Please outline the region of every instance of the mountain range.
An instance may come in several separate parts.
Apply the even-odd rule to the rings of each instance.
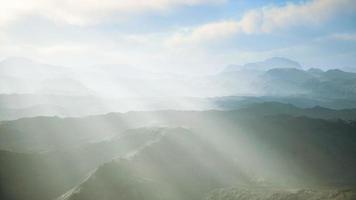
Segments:
[[[297,62],[286,58],[280,57],[273,57],[263,61],[250,63],[247,63],[243,65],[230,65],[226,67],[224,71],[229,72],[233,71],[246,70],[269,71],[268,70],[276,68],[291,68],[300,69],[303,67]]]
[[[12,59],[3,61],[0,65],[2,76],[7,77],[1,80],[7,82],[0,86],[4,88],[0,94],[0,120],[11,120],[25,117],[44,116],[74,117],[101,114],[112,112],[124,112],[132,110],[153,110],[176,109],[180,110],[237,109],[243,105],[268,101],[287,103],[302,107],[309,107],[320,106],[335,109],[347,109],[356,107],[356,73],[342,71],[338,69],[324,71],[316,68],[305,70],[301,67],[294,66],[296,62],[281,58],[274,58],[260,63],[252,68],[250,63],[242,68],[233,68],[229,67],[224,71],[217,74],[192,78],[176,77],[142,77],[136,69],[126,75],[115,71],[115,66],[110,66],[110,73],[106,73],[104,68],[94,67],[96,76],[89,72],[82,71],[81,76],[77,76],[79,72],[75,73],[69,73],[67,68],[60,67],[48,66],[24,59]],[[26,69],[26,76],[16,75],[10,66],[25,65],[27,66],[17,67],[15,71]],[[38,79],[32,68],[47,72]],[[129,91],[135,96],[117,97],[114,93],[124,94]],[[100,94],[105,91],[114,95],[110,97]],[[279,66],[289,62],[284,68],[275,68],[272,66]],[[28,81],[26,77],[31,77],[35,80]],[[23,80],[27,83],[22,84]]]
[[[326,71],[316,68],[311,68],[307,70],[295,61],[280,57],[274,57],[261,62],[249,63],[242,66],[228,66],[223,71],[213,75],[206,75],[190,76],[157,73],[130,66],[112,65],[96,65],[88,67],[64,67],[45,64],[24,58],[9,58],[0,62],[0,75],[2,82],[0,89],[0,94],[24,94],[51,95],[84,96],[92,95],[98,97],[146,97],[161,96],[162,92],[169,96],[189,96],[202,97],[225,96],[283,96],[310,95],[318,97],[337,98],[355,98],[355,73],[343,71],[339,69],[331,69]]]
[[[354,110],[345,110],[341,111],[321,108],[305,109],[286,104],[274,103],[262,103],[248,106],[234,111],[162,111],[115,113],[79,118],[36,117],[0,123],[1,148],[0,162],[7,163],[0,166],[2,199],[115,199],[119,197],[125,199],[197,199],[212,198],[219,199],[216,192],[218,188],[238,188],[234,194],[228,191],[224,196],[249,194],[256,197],[255,188],[265,190],[281,196],[286,195],[292,189],[300,192],[300,196],[311,187],[310,199],[340,191],[354,184],[356,180],[355,168],[356,138],[354,134],[356,127]],[[63,175],[59,177],[54,174],[59,172]],[[54,184],[45,184],[48,180]],[[270,188],[278,188],[277,192]]]
[[[232,65],[213,75],[184,76],[145,71],[135,67],[115,65],[94,65],[90,67],[64,67],[45,64],[23,58],[9,58],[0,63],[0,199],[13,200],[113,200],[117,199],[134,200],[229,200],[233,199],[260,200],[314,200],[318,199],[335,200],[352,200],[356,198],[356,89],[356,73],[333,69],[326,70],[315,68],[307,69],[295,61],[286,58],[274,57],[261,62],[250,63],[243,65]]]

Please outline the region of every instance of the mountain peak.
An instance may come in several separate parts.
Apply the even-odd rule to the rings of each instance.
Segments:
[[[322,74],[324,71],[318,68],[311,68],[307,70],[309,71],[307,72],[314,74]]]
[[[226,71],[230,71],[249,70],[255,70],[266,71],[275,68],[292,68],[301,69],[302,67],[299,63],[293,60],[287,59],[289,58],[279,57],[272,57],[263,61],[248,63],[247,63],[243,65],[230,65],[224,70]]]

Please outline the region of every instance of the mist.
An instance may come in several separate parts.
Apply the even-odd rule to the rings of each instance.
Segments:
[[[236,1],[232,0],[119,0],[64,1],[52,0],[0,1],[0,200],[258,200],[356,200],[356,28],[356,2],[351,0]]]

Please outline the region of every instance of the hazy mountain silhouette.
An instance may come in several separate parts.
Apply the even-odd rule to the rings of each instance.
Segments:
[[[162,95],[182,97],[193,96],[203,97],[224,96],[270,96],[299,97],[308,95],[312,99],[321,98],[355,100],[355,73],[347,72],[336,69],[325,71],[315,68],[305,70],[296,62],[286,58],[274,57],[261,62],[250,63],[240,67],[229,67],[220,73],[211,75],[191,76],[150,73],[139,68],[127,67],[126,72],[121,65],[99,65],[91,68],[77,67],[69,68],[44,64],[24,58],[9,58],[0,62],[0,74],[1,80],[0,93],[7,94],[28,94],[74,96],[92,96],[98,99],[109,98],[137,98],[162,97]],[[112,101],[108,109],[100,108],[101,113],[118,110],[112,108]],[[60,105],[54,100],[52,104],[68,110],[65,106]],[[92,114],[100,114],[97,112],[88,112]],[[37,105],[44,104],[38,101]],[[132,105],[138,105],[135,101]],[[142,110],[140,106],[137,110]]]
[[[226,71],[216,75],[210,79],[212,85],[217,85],[221,86],[221,91],[225,91],[225,94],[232,94],[235,96],[271,96],[298,97],[307,96],[313,99],[323,98],[334,99],[341,99],[356,100],[356,94],[355,88],[356,80],[356,73],[342,71],[338,69],[325,71],[318,69],[305,70],[298,68],[280,67],[282,68],[272,68],[267,71],[243,69],[236,71]]]
[[[0,88],[0,93],[10,94],[19,93],[46,94],[50,94],[79,95],[89,95],[91,90],[86,87],[77,79],[73,77],[74,73],[72,69],[60,66],[51,65],[38,62],[26,58],[16,57],[11,57],[0,62],[0,77],[2,77]]]
[[[356,82],[356,73],[344,72],[340,70],[330,70],[323,72],[316,73],[312,71],[307,71],[295,69],[273,69],[268,71],[263,77],[264,81],[265,81],[264,86],[265,90],[271,95],[302,95],[300,94],[308,95],[316,97],[339,98],[350,98],[354,99],[356,96],[356,92],[355,88]]]
[[[264,61],[249,63],[242,65],[231,65],[226,68],[225,71],[232,72],[230,71],[250,70],[257,70],[264,71],[269,70],[275,68],[295,68],[299,69],[303,67],[297,62],[287,58],[279,57],[273,57],[265,60]]]

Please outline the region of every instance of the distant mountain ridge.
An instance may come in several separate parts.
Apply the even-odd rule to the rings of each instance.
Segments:
[[[308,95],[312,98],[317,98],[352,99],[356,100],[356,73],[342,71],[338,69],[323,71],[319,69],[315,69],[305,70],[297,68],[274,68],[262,71],[243,70],[223,72],[215,76],[212,82],[216,85],[222,85],[221,90],[224,91],[224,89],[230,93],[232,93],[237,97],[241,91],[247,93],[251,90],[250,94],[244,96],[282,96],[286,97],[291,96],[304,96]],[[243,85],[242,89],[238,89]]]
[[[107,65],[91,67],[71,68],[49,65],[23,58],[10,58],[0,62],[0,112],[0,120],[9,120],[42,115],[49,116],[75,117],[80,116],[102,114],[110,112],[125,112],[131,110],[154,110],[171,109],[194,110],[220,109],[220,105],[215,102],[214,98],[230,96],[242,96],[255,97],[261,100],[265,97],[273,97],[282,99],[286,103],[295,103],[294,99],[298,99],[311,106],[318,105],[331,108],[356,108],[356,73],[346,72],[339,69],[325,70],[314,68],[306,70],[298,63],[287,58],[275,57],[261,62],[251,63],[241,67],[228,69],[222,72],[213,75],[192,77],[176,76],[164,76],[160,74],[142,72],[137,68],[130,68],[124,72],[122,68],[130,66]],[[222,109],[233,107],[233,102],[229,102],[232,106],[223,107]]]
[[[5,94],[23,93],[42,94],[57,94],[77,96],[82,95],[87,95],[91,93],[90,89],[83,85],[80,80],[73,77],[75,73],[72,69],[65,67],[46,64],[34,61],[30,59],[18,57],[11,57],[4,60],[0,61],[0,93]]]
[[[292,68],[301,69],[302,67],[298,62],[291,60],[287,58],[279,57],[274,57],[264,60],[264,61],[249,63],[242,65],[230,65],[227,67],[226,67],[224,71],[227,72],[245,70],[255,70],[266,71],[275,68]]]
[[[125,130],[129,128],[138,128],[142,126],[163,125],[172,125],[176,126],[178,122],[166,121],[159,118],[163,116],[169,119],[173,118],[181,119],[186,113],[197,114],[203,118],[205,116],[217,116],[224,115],[228,116],[259,117],[284,115],[296,117],[305,117],[330,120],[356,120],[356,109],[348,109],[336,110],[325,108],[318,106],[310,108],[300,108],[290,104],[273,102],[266,102],[246,105],[237,110],[221,111],[216,110],[204,111],[175,111],[171,110],[161,111],[155,111],[119,113],[114,113],[78,118],[39,117],[31,118],[27,118],[11,121],[5,121],[0,124],[0,149],[4,149],[22,152],[30,151],[35,152],[45,151],[67,147],[71,147],[91,141],[96,141],[101,138],[110,138],[115,135],[119,135]],[[157,115],[158,119],[147,120],[151,116]],[[54,142],[52,137],[57,138]],[[100,131],[100,135],[96,134]],[[184,125],[179,123],[177,125]]]
[[[355,73],[342,71],[338,68],[326,71],[314,68],[305,71],[298,62],[282,57],[273,57],[260,62],[249,63],[242,66],[231,65],[223,71],[214,75],[188,77],[151,73],[135,67],[118,65],[98,65],[91,67],[74,67],[70,68],[45,64],[24,58],[9,58],[0,62],[0,94],[18,94],[59,95],[84,96],[95,95],[99,97],[134,96],[138,97],[147,96],[160,96],[164,94],[176,96],[198,96],[203,97],[241,95],[258,96],[264,96],[273,95],[277,96],[300,95],[308,95],[338,98],[355,98]],[[328,88],[332,92],[326,92]]]

